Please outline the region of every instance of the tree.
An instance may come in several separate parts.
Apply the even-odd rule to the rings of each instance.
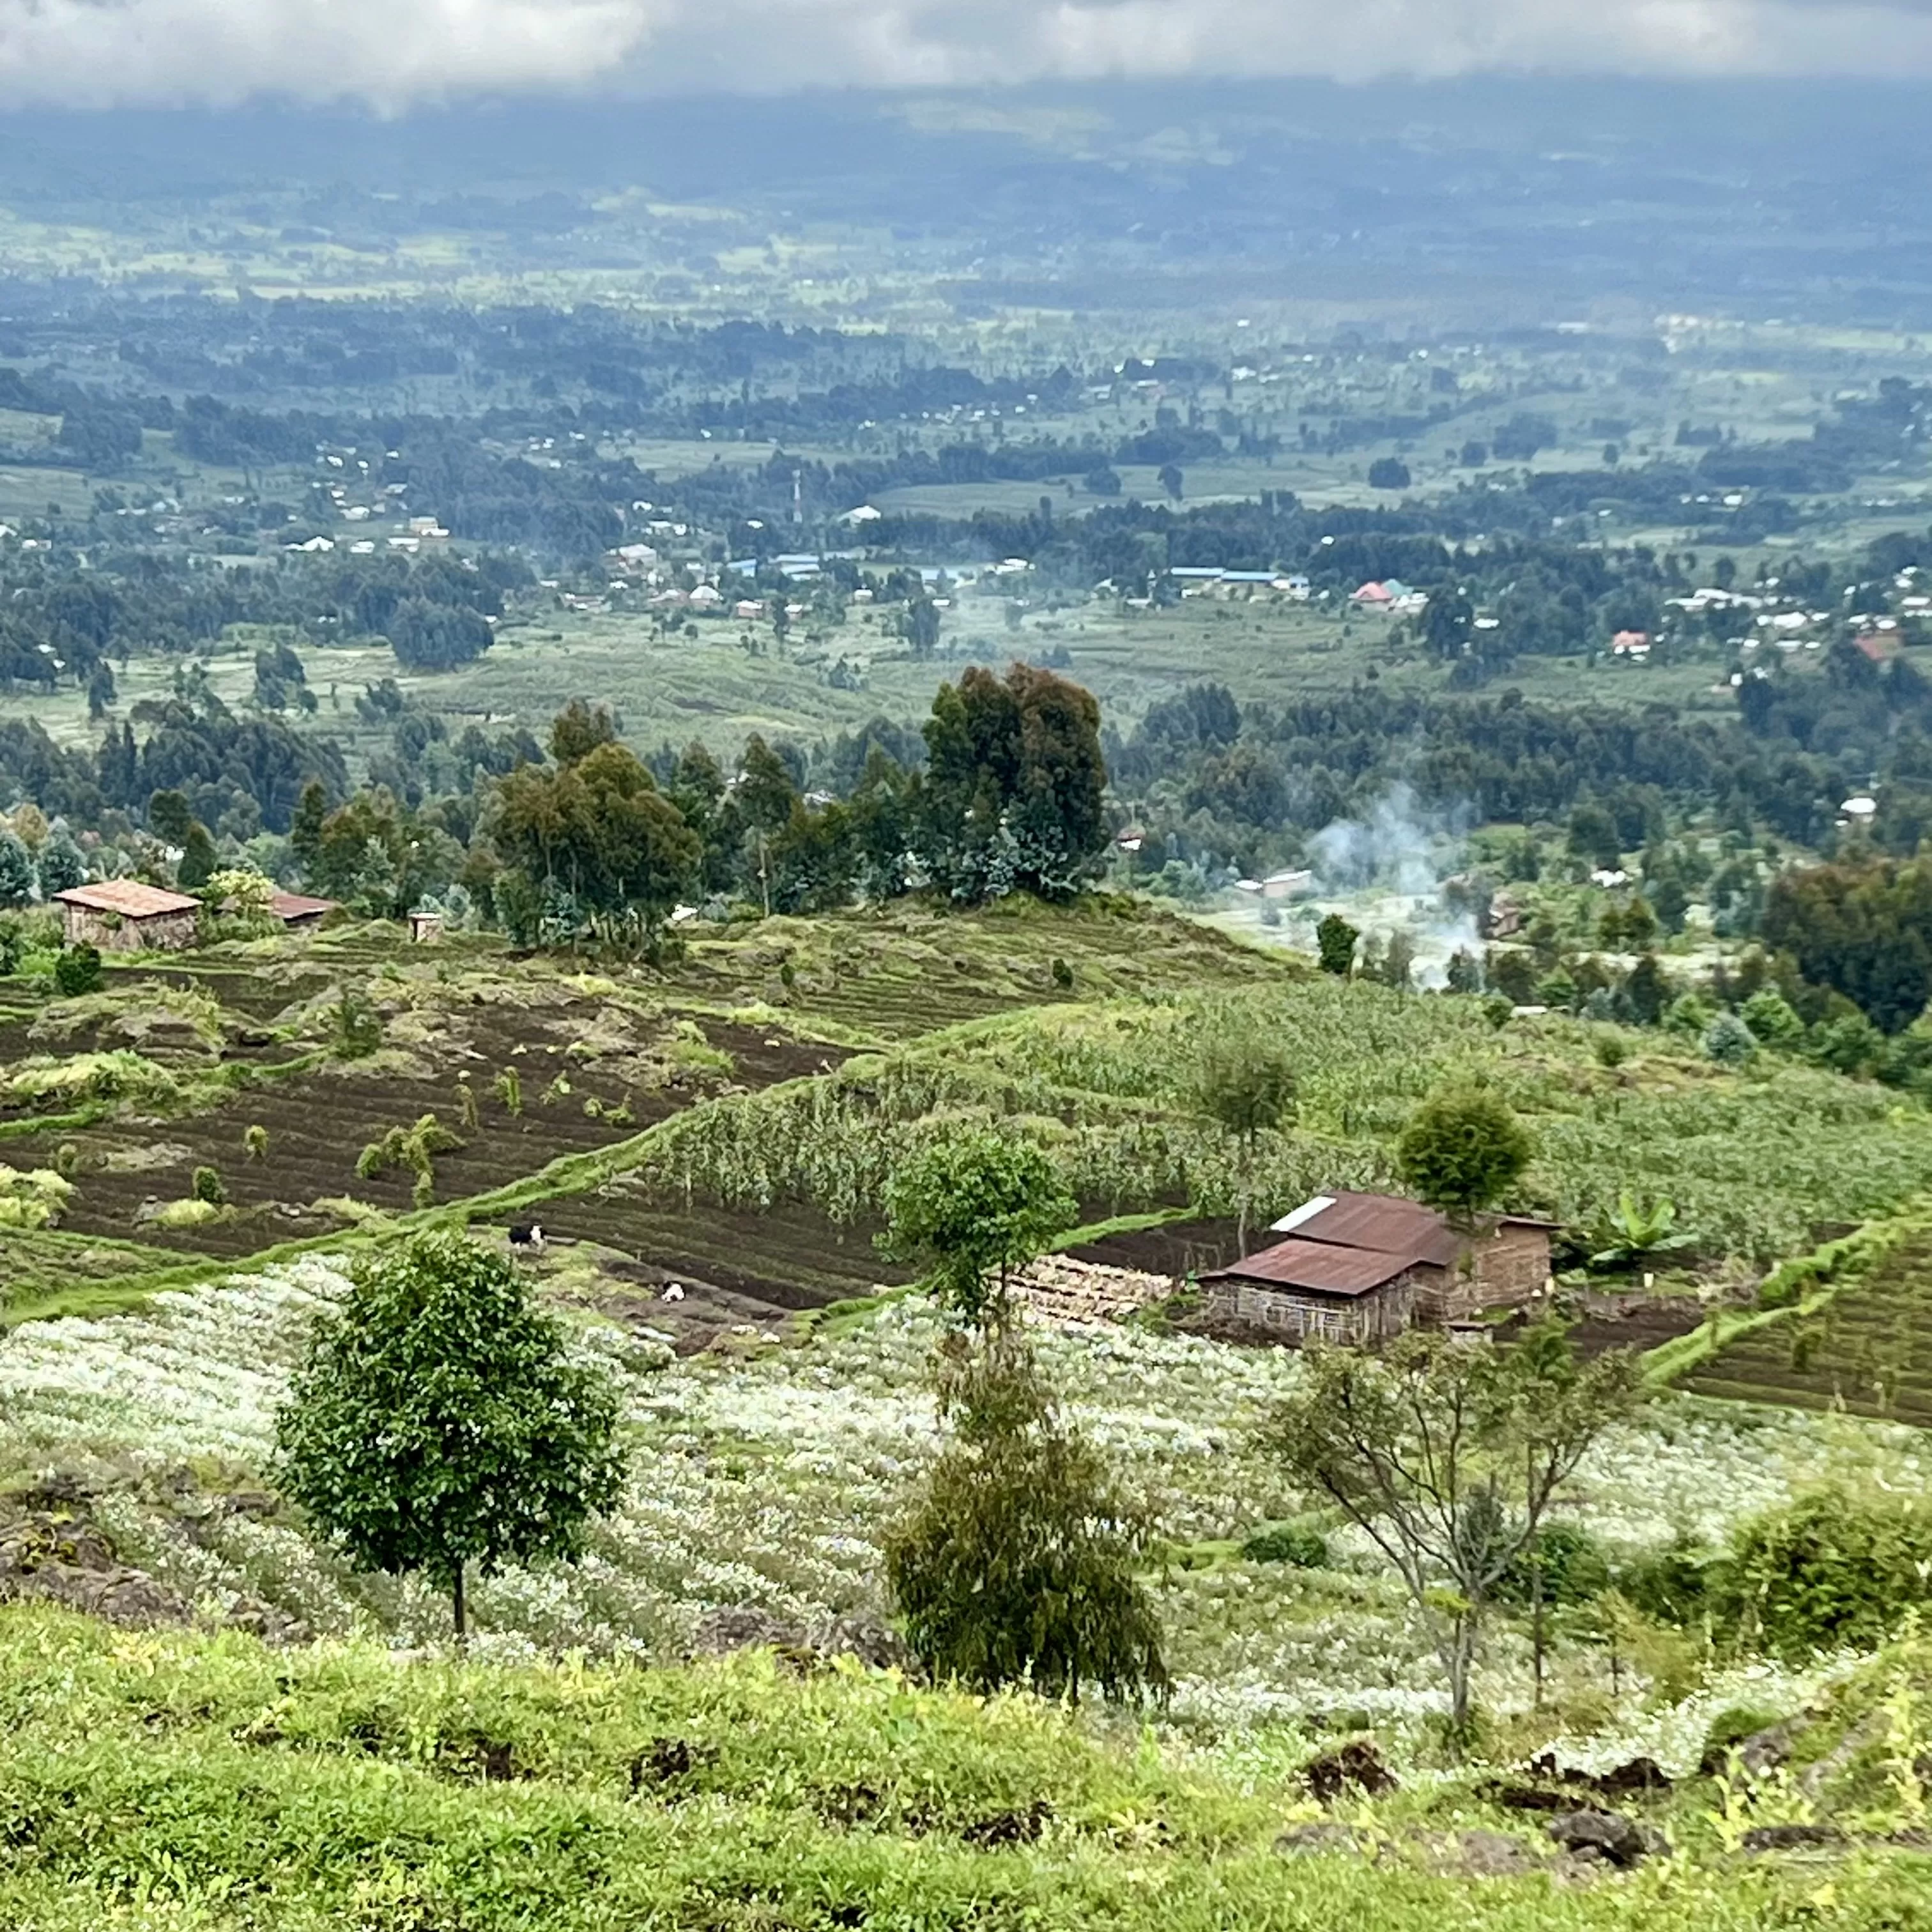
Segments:
[[[1157,1616],[1138,1574],[1156,1548],[1152,1521],[1117,1494],[1099,1453],[1082,1437],[1062,1427],[1024,1335],[1008,1332],[977,1342],[956,1333],[940,1354],[938,1395],[954,1434],[928,1473],[916,1503],[884,1540],[886,1578],[913,1649],[932,1671],[983,1693],[1016,1682],[1076,1701],[1084,1683],[1096,1683],[1110,1700],[1167,1689]]]
[[[915,659],[929,659],[937,651],[940,632],[940,614],[933,599],[922,592],[909,601],[902,620],[902,633],[910,646]]]
[[[38,856],[37,870],[41,896],[50,899],[58,893],[76,888],[86,882],[87,868],[85,859],[70,834],[63,827],[56,829],[44,843]]]
[[[455,1635],[466,1636],[465,1574],[471,1565],[488,1576],[506,1565],[580,1556],[590,1517],[612,1507],[621,1488],[622,1461],[614,1442],[619,1397],[606,1377],[570,1360],[562,1330],[535,1305],[514,1266],[454,1235],[434,1235],[364,1258],[342,1305],[319,1318],[276,1424],[278,1479],[283,1488],[359,1565],[396,1574],[420,1570],[451,1593]]]
[[[1338,913],[1330,913],[1316,926],[1316,932],[1321,969],[1328,974],[1346,978],[1352,970],[1359,931]]]
[[[1292,1065],[1285,1050],[1256,1028],[1227,1013],[1210,1020],[1195,1074],[1196,1102],[1201,1112],[1218,1124],[1238,1148],[1238,1247],[1245,1255],[1254,1155],[1261,1135],[1274,1131],[1293,1115],[1296,1083]]]
[[[1397,1170],[1403,1182],[1418,1198],[1465,1223],[1505,1195],[1529,1163],[1532,1151],[1528,1138],[1515,1114],[1497,1095],[1481,1088],[1445,1088],[1429,1096],[1406,1124],[1396,1145]]]
[[[625,925],[634,925],[647,940],[697,878],[704,849],[671,801],[658,791],[650,773],[626,747],[606,740],[553,771],[523,766],[501,781],[496,842],[504,858],[536,886],[562,888],[613,937]]]
[[[35,882],[35,871],[32,858],[25,843],[10,829],[0,828],[0,906],[17,907],[28,903],[33,896]]]
[[[1388,457],[1374,460],[1370,466],[1367,479],[1371,488],[1383,490],[1399,490],[1409,488],[1412,479],[1408,466],[1398,458]]]
[[[324,828],[328,816],[327,794],[320,781],[311,778],[303,788],[291,820],[290,849],[306,882],[314,883],[321,859]]]
[[[1534,1542],[1552,1500],[1600,1432],[1635,1402],[1637,1384],[1630,1357],[1617,1352],[1580,1366],[1559,1328],[1544,1324],[1509,1348],[1473,1347],[1438,1335],[1412,1330],[1381,1355],[1318,1347],[1307,1351],[1303,1388],[1274,1418],[1266,1440],[1296,1480],[1322,1492],[1370,1536],[1394,1568],[1428,1629],[1449,1682],[1450,1731],[1466,1739],[1472,1715],[1471,1677],[1484,1621],[1502,1580]]]
[[[930,1292],[964,1322],[982,1329],[1000,1329],[1010,1321],[1010,1277],[1042,1252],[1055,1234],[1073,1222],[1077,1206],[1050,1160],[1035,1144],[985,1128],[962,1126],[929,1143],[895,1170],[886,1189],[886,1250],[896,1258],[923,1265]]]
[[[928,750],[920,854],[928,874],[956,900],[977,904],[1019,889],[1048,899],[1068,899],[1093,872],[1108,842],[1098,704],[1088,692],[1043,668],[1015,663],[1003,679],[978,666],[939,689],[924,730]]]
[[[1162,465],[1158,470],[1156,479],[1165,492],[1172,501],[1179,502],[1183,499],[1184,484],[1184,472],[1178,464],[1170,462]]]
[[[220,862],[218,852],[206,827],[196,820],[188,828],[176,869],[177,884],[183,891],[191,892],[199,891],[218,871]]]
[[[616,725],[608,709],[601,705],[594,707],[581,698],[572,699],[553,721],[549,742],[551,757],[560,766],[576,764],[602,746],[617,742]]]
[[[1422,628],[1425,641],[1433,654],[1453,662],[1466,652],[1475,620],[1475,608],[1467,595],[1460,586],[1450,586],[1430,595],[1423,614]]]

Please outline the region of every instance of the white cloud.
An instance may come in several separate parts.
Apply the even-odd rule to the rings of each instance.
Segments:
[[[928,85],[1056,77],[1315,75],[1356,80],[1499,70],[1714,74],[1932,74],[1932,0],[0,0],[0,100],[102,105],[119,102],[232,102],[257,94],[365,100],[384,107],[478,92],[557,89],[613,80],[647,88],[701,85],[762,91],[808,84]]]

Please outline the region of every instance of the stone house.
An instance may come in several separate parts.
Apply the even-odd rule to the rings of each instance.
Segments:
[[[1276,1334],[1289,1342],[1312,1339],[1359,1346],[1390,1339],[1415,1324],[1445,1328],[1479,1319],[1493,1310],[1522,1306],[1541,1292],[1550,1279],[1551,1224],[1526,1216],[1484,1216],[1468,1229],[1455,1228],[1441,1213],[1400,1196],[1340,1192],[1314,1197],[1270,1228],[1284,1239],[1200,1280],[1209,1312],[1222,1320]]]
[[[104,952],[141,950],[178,950],[193,946],[197,937],[200,902],[191,897],[130,880],[114,880],[75,887],[53,896],[62,910],[66,944],[89,945]]]

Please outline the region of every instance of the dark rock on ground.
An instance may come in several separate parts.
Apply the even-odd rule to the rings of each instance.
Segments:
[[[1310,1761],[1302,1770],[1311,1795],[1322,1803],[1331,1802],[1351,1789],[1371,1797],[1384,1795],[1398,1789],[1398,1781],[1372,1742],[1358,1739],[1350,1742]]]
[[[1586,1808],[1553,1817],[1546,1828],[1552,1840],[1567,1851],[1583,1857],[1598,1858],[1622,1868],[1636,1864],[1645,1857],[1667,1849],[1660,1834],[1640,1822],[1614,1814]]]
[[[1574,1793],[1493,1779],[1478,1787],[1478,1793],[1485,1801],[1508,1809],[1557,1814],[1574,1809]]]
[[[57,1484],[43,1484],[31,1499],[41,1506],[0,1526],[0,1601],[42,1602],[86,1612],[127,1628],[151,1628],[189,1624],[195,1620],[194,1606],[178,1593],[139,1568],[121,1563],[111,1539],[87,1514],[84,1492]],[[268,1605],[244,1599],[230,1610],[225,1622],[276,1643],[306,1642],[310,1634],[305,1627]]]
[[[967,1825],[959,1834],[965,1843],[980,1850],[1035,1842],[1054,1815],[1052,1806],[1044,1799],[1036,1798],[1028,1806],[996,1811]]]
[[[1740,1841],[1743,1849],[1751,1852],[1844,1845],[1847,1840],[1846,1834],[1837,1826],[1825,1824],[1786,1823],[1749,1827]]]

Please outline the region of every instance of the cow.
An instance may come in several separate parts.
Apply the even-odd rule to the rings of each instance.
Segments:
[[[512,1223],[508,1230],[508,1242],[512,1255],[516,1256],[538,1256],[543,1252],[545,1242],[543,1231],[539,1223]]]
[[[672,1282],[664,1288],[661,1299],[668,1303],[681,1302],[686,1297],[686,1290],[681,1283]]]

